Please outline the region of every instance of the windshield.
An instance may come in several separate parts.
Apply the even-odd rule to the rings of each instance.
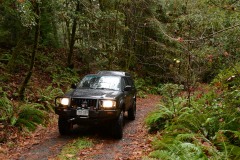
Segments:
[[[122,78],[115,76],[105,76],[93,75],[89,75],[84,77],[78,86],[78,88],[95,89],[105,89],[116,90],[120,90],[121,85],[120,80]]]

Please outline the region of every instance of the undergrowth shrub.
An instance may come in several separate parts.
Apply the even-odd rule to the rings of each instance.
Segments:
[[[168,139],[171,140],[168,145],[168,143],[162,143],[163,147],[164,146],[160,151],[159,149],[150,153],[150,155],[151,157],[163,160],[167,160],[180,159],[184,160],[188,159],[193,160],[206,160],[208,159],[206,155],[204,153],[201,147],[193,143],[179,141],[175,139]]]
[[[169,123],[178,115],[182,112],[184,112],[187,108],[185,107],[187,102],[187,100],[182,98],[183,97],[175,97],[176,95],[180,93],[180,91],[184,88],[180,85],[174,84],[169,83],[164,85],[159,89],[161,93],[162,97],[163,104],[159,105],[158,109],[150,114],[146,119],[145,121],[148,127],[148,129],[150,133],[155,132],[158,130],[161,130],[167,127],[168,127]]]
[[[150,113],[150,114],[146,119],[145,121],[148,127],[148,131],[151,133],[156,132],[156,131],[164,129],[167,125],[170,120],[174,117],[174,112],[168,108],[162,105],[159,105],[158,110],[154,112]]]
[[[1,73],[0,80],[0,82],[4,82],[8,82],[11,76],[10,74],[3,72],[5,73]],[[0,83],[0,84],[1,84],[2,83]]]
[[[53,112],[54,110],[53,111],[54,98],[58,96],[60,96],[64,94],[62,90],[63,89],[58,88],[54,88],[51,86],[46,87],[48,88],[40,89],[37,91],[38,95],[38,103],[39,101],[42,105],[43,103],[44,108],[42,108],[40,109],[45,110]]]
[[[158,86],[154,85],[153,84],[153,83],[151,79],[147,78],[145,79],[141,78],[137,78],[133,81],[135,81],[135,85],[137,90],[137,93],[138,97],[143,98],[144,98],[148,95],[146,94],[160,94],[160,90],[161,84],[157,85]]]
[[[20,127],[21,129],[25,129],[25,128],[30,131],[34,131],[36,129],[37,125],[41,124],[45,124],[47,116],[47,114],[43,111],[34,107],[34,105],[30,104],[25,104],[21,106],[20,109],[16,123],[16,126]]]
[[[0,99],[0,122],[3,121],[11,122],[12,116],[13,118],[14,110],[13,105],[11,101],[9,100],[5,94],[3,94],[3,95]]]
[[[205,93],[195,93],[191,98],[191,106],[186,105],[186,97],[176,97],[177,92],[166,89],[167,94],[163,94],[165,98],[162,105],[158,110],[147,117],[146,122],[150,131],[160,132],[161,137],[154,141],[155,151],[150,154],[151,157],[161,159],[236,159],[236,160],[240,158],[240,125],[240,107],[238,102],[239,92],[235,90],[234,91],[228,90],[224,92],[212,88],[212,90]],[[237,100],[229,100],[229,97],[237,97]],[[185,145],[185,149],[181,147]]]
[[[47,88],[38,90],[38,103],[31,103],[25,102],[19,106],[16,103],[15,105],[9,100],[5,94],[0,99],[0,123],[1,121],[5,122],[5,125],[16,126],[20,128],[20,129],[24,129],[25,128],[30,131],[34,131],[36,129],[37,125],[42,124],[48,123],[47,119],[45,119],[49,116],[49,112],[54,112],[53,107],[54,102],[54,98],[57,96],[63,95],[63,91],[59,88],[53,88],[52,86],[48,86]]]
[[[240,111],[240,104],[239,106],[240,102],[240,88],[237,88],[237,87],[233,90],[225,93],[224,97],[226,105],[232,108],[238,108]]]
[[[30,131],[34,131],[36,128],[38,124],[45,124],[47,116],[47,114],[42,110],[40,109],[44,108],[44,106],[40,104],[36,103],[30,104],[24,104],[18,107],[14,106],[14,105],[4,94],[4,96],[0,98],[0,122],[4,122],[4,125],[7,126],[16,126],[21,128],[22,129],[26,128],[27,129]]]
[[[49,67],[48,66],[47,71],[49,71],[53,80],[52,79],[52,83],[57,85],[59,87],[65,86],[69,86],[70,84],[77,83],[79,81],[79,77],[77,73],[74,69],[66,68],[56,67],[57,66],[53,67]]]
[[[173,99],[183,90],[184,87],[181,85],[169,83],[166,84],[164,84],[160,89],[162,97],[163,95],[162,99],[165,104],[169,106],[173,106],[171,107],[175,108],[175,100],[177,99]]]
[[[237,87],[239,88],[240,84],[240,62],[239,62],[234,65],[226,69],[221,70],[219,74],[213,79],[212,84],[213,84],[218,87],[222,89],[230,90],[234,89],[233,90]]]

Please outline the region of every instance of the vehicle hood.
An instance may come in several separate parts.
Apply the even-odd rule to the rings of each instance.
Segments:
[[[113,99],[117,97],[117,96],[121,94],[121,92],[119,91],[109,90],[93,89],[76,89],[74,90],[73,90],[67,93],[66,96],[74,98],[74,97],[83,98],[101,98],[99,99],[104,98],[113,98]]]

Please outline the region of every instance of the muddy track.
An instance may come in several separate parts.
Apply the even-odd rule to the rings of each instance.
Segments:
[[[104,160],[109,159],[109,160],[116,159],[114,160],[131,159],[140,159],[151,151],[151,147],[147,135],[146,127],[144,125],[144,119],[148,113],[154,109],[156,105],[160,98],[159,96],[150,95],[144,99],[138,99],[137,104],[137,115],[135,121],[130,121],[126,120],[125,122],[123,139],[119,140],[113,139],[108,133],[106,128],[77,128],[68,136],[60,136],[58,132],[57,127],[52,128],[42,137],[38,138],[39,140],[34,144],[29,147],[22,150],[16,153],[12,154],[11,159],[28,160],[38,160],[57,159],[56,156],[60,153],[63,146],[71,142],[75,139],[83,136],[88,138],[94,142],[94,146],[91,148],[89,148],[79,151],[78,156],[77,154],[78,159],[94,160],[98,160],[100,159]]]

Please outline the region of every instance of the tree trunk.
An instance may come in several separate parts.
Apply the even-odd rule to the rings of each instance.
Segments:
[[[69,52],[67,61],[67,65],[69,68],[73,68],[72,59],[73,55],[73,51],[75,42],[76,29],[77,25],[77,17],[75,17],[73,22],[72,31],[70,42],[69,47]],[[80,3],[78,0],[76,8],[76,15],[80,10]]]
[[[30,65],[29,70],[20,89],[19,94],[19,96],[20,100],[24,100],[25,94],[24,96],[26,88],[29,81],[32,75],[33,70],[34,66],[36,53],[38,48],[39,39],[40,23],[40,18],[39,20],[40,14],[40,9],[39,4],[40,3],[36,2],[36,7],[35,5],[36,13],[37,16],[35,20],[36,22],[35,33],[34,44],[32,52]]]

